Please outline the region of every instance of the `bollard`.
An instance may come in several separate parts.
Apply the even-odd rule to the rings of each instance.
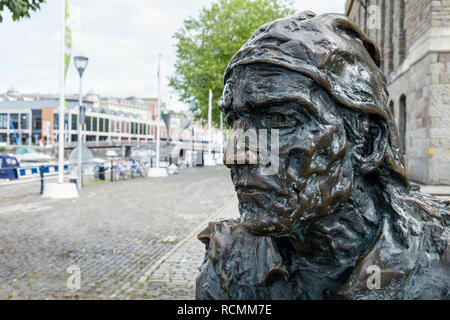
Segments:
[[[105,169],[104,165],[100,165],[99,168],[99,179],[103,181],[105,181]]]
[[[44,192],[44,166],[40,166],[40,183],[41,181],[40,188],[40,194],[42,195]]]
[[[114,182],[113,173],[113,160],[111,160],[111,165],[110,169],[111,173],[111,182]]]

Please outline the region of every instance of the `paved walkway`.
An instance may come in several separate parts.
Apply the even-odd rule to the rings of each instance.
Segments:
[[[135,290],[147,290],[153,298],[162,299],[170,299],[191,300],[195,300],[195,279],[200,266],[204,260],[205,246],[195,236],[205,228],[206,224],[202,224],[165,255],[160,260],[153,264],[133,286],[127,289],[127,293],[131,293]],[[209,217],[206,221],[220,221],[226,219],[239,217],[239,213],[236,209],[238,204],[237,199],[233,199],[230,203],[226,205]]]
[[[440,186],[424,185],[420,185],[423,192],[426,193],[438,196],[449,196],[450,198],[450,186]]]
[[[204,253],[204,247],[196,238],[196,234],[216,215],[226,218],[237,215],[237,207],[235,192],[227,169],[222,166],[211,168],[181,170],[181,175],[155,179],[144,178],[116,183],[89,183],[76,200],[49,200],[41,198],[31,186],[24,188],[0,189],[0,299],[159,299],[194,298],[193,282]],[[169,275],[171,262],[181,261],[186,249],[190,257],[179,269],[180,273],[173,273],[170,282],[163,284],[152,281],[164,271]],[[67,273],[67,267],[77,265],[81,273],[81,290],[70,291],[65,284],[71,274]]]

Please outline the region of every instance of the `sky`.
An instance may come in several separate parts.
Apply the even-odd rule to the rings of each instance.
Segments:
[[[69,0],[75,23],[75,28],[72,32],[72,56],[83,55],[89,57],[89,65],[83,78],[84,92],[93,92],[102,96],[127,97],[131,96],[146,97],[157,97],[157,79],[158,57],[161,53],[161,94],[163,102],[168,102],[170,108],[178,112],[186,107],[179,101],[176,93],[168,86],[169,78],[175,71],[174,66],[176,59],[175,41],[172,36],[182,25],[184,20],[190,16],[196,17],[201,9],[211,5],[212,0]],[[31,12],[31,18],[13,22],[8,11],[3,13],[4,20],[0,25],[0,95],[12,87],[22,93],[59,93],[59,78],[62,4],[64,0],[47,0],[39,12]],[[296,11],[310,10],[317,13],[334,12],[344,13],[345,0],[293,0],[293,6]],[[78,93],[78,76],[72,60],[66,80],[66,93]]]

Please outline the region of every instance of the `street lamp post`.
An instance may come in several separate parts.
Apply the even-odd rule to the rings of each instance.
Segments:
[[[83,74],[88,64],[88,58],[83,56],[75,56],[74,59],[75,66],[78,72],[80,77],[79,86],[79,103],[78,126],[78,174],[77,185],[78,189],[81,189],[83,185],[83,180],[82,182],[83,177],[82,158],[82,144],[83,146],[82,137],[82,124],[81,120],[82,110],[82,80]]]

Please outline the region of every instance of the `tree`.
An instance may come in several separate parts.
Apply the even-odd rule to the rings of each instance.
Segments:
[[[4,10],[6,6],[12,14],[13,21],[19,20],[25,17],[30,17],[30,11],[36,11],[40,8],[41,4],[47,0],[0,0],[0,23],[4,20],[1,14]]]
[[[219,123],[220,112],[217,105],[223,90],[223,75],[227,65],[233,56],[248,40],[258,27],[273,20],[290,15],[294,12],[288,7],[289,3],[283,0],[218,0],[209,8],[202,9],[198,18],[189,17],[184,23],[182,28],[175,33],[174,37],[177,41],[176,48],[176,55],[175,74],[170,79],[170,86],[179,93],[182,101],[192,106],[195,110],[199,110],[197,117],[206,119],[208,114],[209,89],[213,89],[213,121]]]

